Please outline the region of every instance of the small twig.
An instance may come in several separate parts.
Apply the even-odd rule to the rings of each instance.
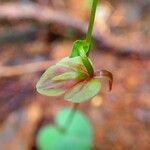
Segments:
[[[25,4],[19,3],[3,3],[5,4],[0,4],[0,19],[11,20],[19,20],[26,19],[33,20],[37,21],[41,23],[45,23],[46,24],[51,22],[61,24],[65,26],[69,26],[85,32],[86,32],[87,26],[87,24],[81,20],[80,19],[76,19],[66,13],[62,11],[56,10],[54,10],[46,6],[42,6],[34,3]],[[39,12],[40,10],[40,13],[36,13]]]
[[[35,20],[41,23],[43,23],[48,24],[52,22],[54,23],[61,24],[61,25],[74,28],[83,33],[86,33],[87,29],[87,23],[79,19],[73,17],[64,12],[56,10],[52,10],[52,9],[46,6],[39,6],[41,5],[31,3],[31,4],[11,3],[5,3],[0,5],[0,19],[13,20],[26,19]],[[149,43],[141,34],[141,36],[137,38],[136,36],[129,38],[131,39],[120,36],[117,36],[111,33],[103,32],[97,29],[95,29],[93,35],[93,36],[99,47],[102,47],[106,49],[109,49],[109,52],[113,52],[115,54],[123,55],[127,56],[134,55],[146,58],[150,58],[149,47]],[[39,11],[40,9],[40,13],[36,13]]]
[[[54,61],[50,61],[46,60],[48,61],[37,62],[26,64],[14,66],[0,66],[0,77],[8,77],[21,75],[25,74],[32,73],[40,71],[42,71],[47,68],[54,63]]]

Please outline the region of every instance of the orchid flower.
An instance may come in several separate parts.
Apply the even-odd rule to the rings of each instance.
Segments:
[[[113,79],[112,74],[108,71],[104,70],[96,71],[94,71],[92,63],[88,56],[89,54],[91,44],[92,34],[93,27],[94,23],[96,9],[98,2],[98,0],[93,0],[93,1],[90,20],[88,29],[87,34],[85,40],[78,40],[74,42],[72,50],[70,57],[67,57],[59,61],[59,62],[52,66],[47,69],[38,82],[36,86],[38,92],[41,94],[48,96],[55,96],[64,95],[64,99],[76,103],[78,103],[86,101],[97,95],[101,88],[101,79],[104,78],[108,79],[110,88],[111,90]]]
[[[78,47],[80,51],[80,53],[75,56],[76,54],[72,54],[75,55],[72,57],[68,57],[64,58],[54,65],[48,68],[41,77],[36,86],[38,92],[43,95],[50,96],[55,96],[64,95],[64,99],[65,99],[72,102],[78,103],[83,102],[90,99],[96,95],[97,95],[101,88],[101,81],[100,83],[101,78],[107,78],[109,81],[109,85],[111,90],[112,80],[112,74],[109,72],[105,70],[98,71],[94,71],[92,63],[89,58],[85,55],[84,54],[81,47]]]

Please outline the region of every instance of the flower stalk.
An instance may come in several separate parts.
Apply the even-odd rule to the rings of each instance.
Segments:
[[[90,18],[88,29],[88,31],[86,35],[86,40],[85,40],[87,44],[91,45],[92,33],[93,30],[95,17],[97,5],[98,4],[98,0],[93,0],[92,8]],[[69,115],[65,123],[65,127],[66,125],[69,129],[70,124],[71,125],[73,118],[75,115],[77,109],[79,105],[79,103],[73,103],[73,106]],[[91,74],[93,74],[93,69],[92,69],[90,73]],[[88,51],[87,55],[89,53]],[[90,67],[92,68],[93,67],[89,66]],[[89,65],[89,63],[87,64]],[[86,59],[85,60],[86,62]]]
[[[86,43],[91,43],[92,35],[93,28],[94,24],[95,17],[97,5],[98,4],[98,0],[93,0],[92,8],[91,13],[89,24],[88,29],[88,31],[86,35]]]
[[[89,100],[93,97],[97,95],[101,89],[101,79],[107,79],[109,82],[109,86],[111,91],[113,79],[113,77],[110,71],[104,70],[95,71],[93,67],[92,62],[88,56],[89,54],[92,37],[92,33],[94,24],[95,17],[98,0],[93,0],[88,30],[86,36],[85,40],[78,40],[74,42],[70,57],[68,57],[64,58],[54,65],[49,67],[43,74],[38,82],[36,86],[38,92],[43,95],[48,96],[59,96],[64,94],[64,99],[73,103],[73,107],[65,121],[64,127],[57,127],[62,129],[62,131],[66,131],[69,127],[71,124],[76,112],[77,108],[79,105],[79,103]]]

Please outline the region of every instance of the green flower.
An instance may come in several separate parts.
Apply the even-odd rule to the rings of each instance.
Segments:
[[[63,59],[54,65],[48,68],[41,77],[36,86],[38,92],[43,95],[50,96],[56,96],[63,95],[64,93],[64,98],[68,101],[79,103],[90,99],[96,95],[97,95],[101,88],[101,84],[99,80],[99,78],[105,77],[109,79],[110,85],[111,87],[112,83],[112,77],[111,73],[105,70],[95,72],[95,74],[93,71],[92,75],[88,72],[90,72],[85,64],[88,60],[89,62],[87,63],[91,63],[88,57],[84,60],[83,57],[79,56],[76,57],[72,57],[72,58],[67,57]]]

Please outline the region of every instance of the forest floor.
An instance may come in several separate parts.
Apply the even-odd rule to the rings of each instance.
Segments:
[[[71,103],[64,101],[62,97],[47,97],[39,95],[36,91],[35,87],[36,83],[43,72],[47,67],[53,64],[62,58],[69,55],[71,50],[73,41],[84,36],[86,30],[89,13],[89,8],[79,0],[81,8],[76,6],[77,0],[70,0],[67,4],[62,0],[58,1],[50,0],[47,5],[43,2],[39,0],[36,4],[24,5],[15,1],[11,3],[7,2],[0,4],[0,34],[0,149],[7,150],[23,150],[36,149],[35,138],[38,130],[42,125],[53,122],[54,117],[58,111],[66,107],[71,107]],[[136,1],[128,2],[115,0],[113,5],[111,1],[101,3],[101,7],[98,7],[95,25],[94,37],[94,41],[90,56],[93,62],[95,69],[106,69],[112,72],[114,77],[113,89],[109,93],[107,82],[102,82],[103,87],[100,93],[91,100],[80,105],[79,109],[87,115],[93,126],[94,134],[94,149],[103,150],[150,150],[150,56],[150,34],[148,9],[150,5],[146,0],[135,2]],[[36,15],[38,9],[42,10],[40,14]]]

